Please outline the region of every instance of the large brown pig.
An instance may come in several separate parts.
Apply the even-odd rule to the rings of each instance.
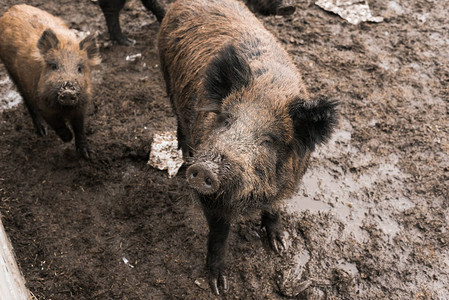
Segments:
[[[62,20],[46,12],[34,7],[26,5],[17,5],[10,8],[0,19],[0,58],[3,62],[9,74],[22,96],[32,118],[37,133],[42,136],[46,135],[46,130],[43,120],[47,122],[64,142],[70,141],[73,136],[66,124],[69,120],[74,133],[77,152],[85,158],[89,158],[89,150],[85,133],[85,121],[86,107],[91,97],[91,67],[100,63],[95,40],[91,35],[79,42],[73,32],[69,30]]]
[[[187,181],[192,188],[194,197],[200,202],[209,226],[207,262],[212,289],[217,294],[227,290],[224,259],[226,242],[233,217],[256,211],[262,211],[262,224],[265,228],[270,245],[277,252],[283,247],[282,230],[276,205],[280,200],[290,198],[307,167],[309,158],[316,145],[323,143],[328,139],[337,120],[336,102],[325,99],[310,99],[299,72],[284,49],[244,5],[234,0],[181,0],[172,4],[162,22],[158,41],[162,68],[171,102],[178,121],[178,139],[185,156],[191,163],[186,172]]]

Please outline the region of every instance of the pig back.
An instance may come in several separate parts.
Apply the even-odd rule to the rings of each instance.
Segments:
[[[301,94],[306,101],[308,96],[300,75],[290,58],[271,33],[267,31],[254,15],[240,2],[227,0],[196,0],[192,1],[177,1],[171,6],[162,22],[158,39],[161,64],[167,86],[167,90],[179,122],[189,140],[189,135],[200,135],[202,126],[194,123],[201,123],[205,113],[197,109],[206,106],[208,101],[204,96],[204,74],[210,61],[215,57],[218,52],[229,44],[233,45],[241,56],[246,60],[253,74],[257,74],[261,70],[270,76],[269,80],[260,81],[260,88],[267,90],[271,87],[276,90],[277,97],[287,100]]]

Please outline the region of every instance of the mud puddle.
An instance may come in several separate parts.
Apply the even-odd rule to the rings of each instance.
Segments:
[[[288,242],[288,249],[281,255],[270,252],[257,216],[233,224],[227,255],[230,290],[229,299],[449,299],[449,127],[448,14],[446,0],[418,1],[393,0],[367,1],[373,14],[384,18],[384,22],[353,25],[307,1],[299,0],[294,15],[286,17],[257,16],[288,50],[301,72],[312,97],[324,97],[340,101],[341,121],[331,141],[317,150],[294,198],[285,202],[282,216]],[[105,23],[99,7],[86,0],[81,2],[32,0],[28,2],[63,18],[73,29],[98,33],[102,64],[93,74],[95,84],[93,104],[88,116],[87,135],[96,157],[90,162],[77,159],[73,143],[63,144],[51,130],[46,138],[37,137],[26,109],[17,96],[4,68],[0,66],[0,180],[0,212],[29,288],[38,299],[211,299],[204,264],[206,258],[207,226],[199,207],[192,202],[184,183],[185,169],[170,180],[166,172],[146,166],[154,132],[174,129],[175,122],[160,70],[156,42],[158,23],[138,0],[129,0],[121,13],[122,29],[137,43],[131,47],[112,45],[108,39]],[[0,1],[0,15],[19,0]]]
[[[367,234],[362,228],[370,221],[374,221],[391,239],[402,229],[391,213],[413,208],[414,204],[403,195],[404,179],[408,176],[399,170],[397,155],[392,154],[380,161],[369,154],[364,154],[351,144],[351,134],[353,130],[348,121],[342,120],[340,129],[336,132],[328,145],[324,146],[315,153],[314,157],[327,161],[327,166],[311,166],[303,178],[303,183],[295,195],[286,206],[287,212],[296,213],[307,210],[313,213],[324,212],[329,212],[345,224],[345,236],[352,236],[360,243],[369,238]],[[387,184],[391,192],[382,199],[373,202],[370,191],[376,190],[376,186],[383,186]],[[338,162],[349,156],[351,157],[349,172],[346,172]]]
[[[0,79],[0,113],[4,110],[13,108],[19,104],[22,100],[22,98],[18,92],[16,91],[12,82],[9,78],[8,76],[1,76]]]

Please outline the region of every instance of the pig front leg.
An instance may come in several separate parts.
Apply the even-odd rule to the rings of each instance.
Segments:
[[[103,12],[106,22],[111,41],[112,40],[117,42],[121,45],[132,45],[133,41],[128,38],[123,34],[120,26],[119,17],[120,10],[124,7],[126,0],[100,0],[99,5]]]
[[[271,248],[277,253],[279,253],[283,250],[285,250],[285,243],[283,239],[283,229],[282,225],[280,221],[280,217],[278,212],[273,210],[266,210],[262,212],[262,219],[261,226],[266,228],[267,238]]]
[[[205,213],[209,227],[208,245],[207,262],[207,266],[209,273],[210,284],[213,291],[217,296],[221,292],[225,294],[228,288],[227,278],[225,272],[225,261],[226,243],[230,228],[230,221],[223,216],[218,215],[206,210]]]
[[[164,7],[161,5],[160,0],[142,0],[143,5],[150,11],[155,15],[159,23],[160,23],[165,15],[166,12]]]
[[[85,132],[84,115],[80,112],[74,116],[70,121],[71,124],[75,135],[75,143],[77,152],[84,158],[86,159],[90,159],[90,156],[91,152],[88,146],[88,144]]]
[[[22,96],[26,107],[32,119],[36,134],[42,137],[47,135],[47,130],[45,125],[44,120],[35,104],[33,104],[39,102],[33,96],[28,93],[26,89],[22,86],[21,81],[15,72],[8,72],[12,80],[16,85]]]
[[[44,120],[40,114],[37,109],[32,103],[33,102],[29,100],[24,97],[24,102],[32,119],[33,124],[35,129],[35,131],[38,135],[42,137],[47,135],[47,131],[45,126],[44,124]]]

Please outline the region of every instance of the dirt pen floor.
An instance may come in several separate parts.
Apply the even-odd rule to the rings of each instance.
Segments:
[[[313,1],[297,0],[297,11],[289,17],[257,16],[291,54],[313,96],[322,96],[341,101],[341,120],[332,140],[314,154],[311,165],[294,197],[284,203],[283,212],[288,248],[281,256],[269,250],[257,216],[233,223],[227,255],[230,290],[225,299],[449,299],[449,99],[449,13],[445,0],[390,0],[368,1],[374,15],[384,17],[384,22],[353,25],[315,5]],[[88,138],[95,153],[91,161],[77,159],[73,143],[63,144],[51,130],[45,139],[35,136],[30,117],[22,103],[7,109],[7,101],[15,101],[15,89],[9,81],[4,66],[0,67],[0,98],[2,105],[0,132],[0,211],[28,287],[37,299],[214,299],[207,284],[205,269],[207,225],[198,205],[191,200],[184,180],[185,168],[173,179],[146,164],[153,134],[158,131],[174,130],[175,123],[159,67],[156,38],[159,24],[138,0],[129,1],[121,16],[124,32],[137,41],[135,46],[128,47],[110,44],[101,10],[90,1],[56,1],[32,0],[28,2],[62,18],[74,29],[100,33],[99,42],[103,63],[93,74],[95,91],[88,121]],[[0,0],[1,15],[12,5],[24,1]],[[125,57],[139,53],[141,57],[131,62]]]

